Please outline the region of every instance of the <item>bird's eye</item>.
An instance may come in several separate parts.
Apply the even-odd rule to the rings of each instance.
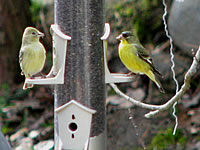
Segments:
[[[32,35],[35,35],[37,33],[33,32],[32,31]]]
[[[128,34],[126,33],[122,33],[122,36],[125,38],[129,37],[128,36]]]

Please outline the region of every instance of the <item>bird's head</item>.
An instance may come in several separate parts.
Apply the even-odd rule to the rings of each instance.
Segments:
[[[44,35],[45,34],[39,31],[35,28],[31,27],[27,27],[24,32],[23,36],[23,40],[28,41],[26,42],[30,42],[39,41],[40,37],[43,37]]]
[[[138,38],[133,32],[129,31],[125,31],[123,32],[117,37],[115,38],[121,41],[123,43],[138,43]]]

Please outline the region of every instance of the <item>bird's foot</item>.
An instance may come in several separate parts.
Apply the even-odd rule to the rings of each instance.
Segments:
[[[44,74],[40,73],[41,78],[44,79],[46,78],[46,74],[45,76]]]
[[[32,76],[31,75],[30,79],[34,79],[36,77]]]
[[[46,75],[45,75],[40,72],[41,73],[38,73],[34,75],[31,76],[32,79],[37,78],[45,79],[46,77]]]
[[[53,78],[57,75],[55,75],[52,73],[50,74],[49,74],[45,77],[48,78]]]
[[[136,73],[130,72],[127,74],[126,75],[127,77],[135,75],[138,75]]]

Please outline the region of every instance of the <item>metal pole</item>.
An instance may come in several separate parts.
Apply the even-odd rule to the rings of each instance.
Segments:
[[[1,131],[0,132],[0,149],[3,150],[11,150],[11,148],[8,142],[5,138]]]
[[[104,22],[104,0],[55,0],[55,23],[59,25],[62,32],[72,37],[72,38],[68,45],[68,49],[66,57],[65,75],[64,84],[62,85],[55,85],[55,107],[58,107],[73,99],[82,104],[97,111],[93,117],[92,122],[91,132],[90,137],[97,137],[102,134],[106,134],[105,121],[105,78],[104,71],[103,50],[101,38],[103,34]],[[105,141],[103,146],[100,148],[96,148],[95,150],[101,149],[101,150],[105,149]],[[106,139],[98,138],[101,140],[105,140]]]

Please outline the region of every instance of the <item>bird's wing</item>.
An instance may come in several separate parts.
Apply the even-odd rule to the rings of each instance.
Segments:
[[[19,55],[19,63],[21,63],[23,59],[24,54],[24,50],[22,49],[21,48]]]
[[[141,45],[137,45],[139,44],[135,45],[135,46],[137,49],[138,56],[141,57],[141,58],[146,60],[151,59],[149,55],[149,52]]]
[[[139,45],[135,45],[137,49],[138,54],[137,52],[138,57],[145,61],[146,62],[152,67],[153,71],[159,75],[160,76],[162,76],[160,72],[155,68],[153,64],[152,59],[149,54],[149,53],[143,46]]]
[[[21,75],[24,75],[22,63],[24,54],[24,49],[21,48],[20,50],[19,57],[19,61],[21,69],[22,70]]]

